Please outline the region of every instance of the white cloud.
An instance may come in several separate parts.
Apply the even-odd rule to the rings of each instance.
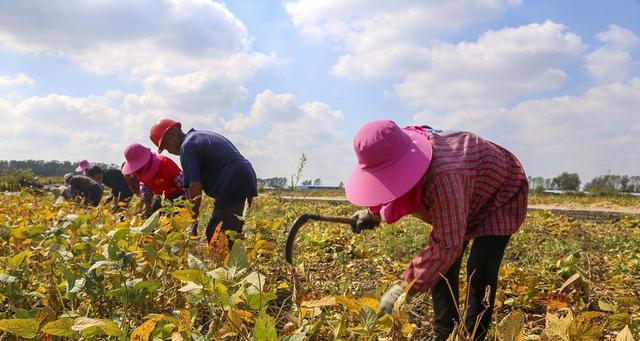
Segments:
[[[627,82],[594,87],[577,96],[563,96],[551,98],[524,101],[511,108],[500,108],[493,110],[471,110],[455,111],[443,116],[428,112],[422,112],[414,115],[414,120],[420,124],[428,124],[439,128],[469,130],[495,141],[513,151],[523,163],[528,174],[534,176],[554,176],[564,171],[579,172],[585,182],[596,176],[604,174],[609,171],[620,174],[637,174],[640,167],[640,154],[636,153],[640,141],[640,115],[637,110],[640,105],[640,78],[635,78]]]
[[[329,0],[323,1],[305,0],[285,1],[285,6],[294,24],[307,34],[320,38],[331,38],[344,45],[347,49],[359,51],[369,51],[386,45],[405,42],[424,43],[445,34],[458,31],[471,24],[491,19],[504,11],[507,7],[518,4],[519,2],[495,0],[476,1],[464,0],[441,1],[429,0],[400,0],[396,1],[374,0]]]
[[[33,79],[23,73],[19,73],[18,75],[14,76],[4,76],[0,75],[0,87],[12,87],[24,85],[33,85],[34,83]]]
[[[113,143],[119,140],[118,132],[121,128],[121,114],[108,97],[93,96],[81,98],[52,94],[47,96],[26,98],[0,101],[4,103],[4,109],[0,111],[0,118],[5,123],[0,130],[4,135],[8,134],[12,137],[6,140],[0,159],[19,159],[30,158],[51,159],[55,158],[64,159],[80,159],[85,155],[100,156],[100,159],[113,159],[117,153]]]
[[[351,0],[345,1],[332,0],[326,1],[299,0],[286,2],[285,7],[290,15],[292,22],[304,33],[313,37],[330,39],[347,52],[339,58],[332,72],[339,76],[348,78],[377,77],[401,77],[418,68],[422,68],[430,62],[425,49],[447,34],[458,32],[471,25],[497,17],[509,7],[518,5],[519,1],[488,0],[484,1],[459,0],[445,1],[424,0],[374,1]]]
[[[0,2],[0,47],[22,53],[59,55],[72,59],[90,71],[103,74],[116,72],[126,76],[142,76],[154,73],[175,74],[204,69],[214,69],[225,66],[225,61],[237,55],[244,56],[245,62],[262,64],[265,56],[251,51],[251,40],[244,25],[220,3],[206,0],[173,1],[169,0],[144,0],[129,2],[110,0],[89,2],[80,0],[43,2],[35,1]]]
[[[542,24],[535,24],[486,32],[474,43],[464,42],[454,45],[443,43],[430,50],[430,64],[427,68],[413,71],[404,81],[396,86],[397,93],[407,101],[431,110],[458,110],[466,108],[487,108],[498,107],[521,96],[529,95],[557,89],[566,80],[566,75],[562,68],[581,54],[584,48],[579,36],[566,31],[565,26],[548,21]]]
[[[185,131],[191,128],[215,131],[227,136],[252,163],[260,177],[289,176],[293,173],[300,155],[306,153],[309,159],[304,178],[322,178],[326,184],[337,184],[345,179],[354,161],[348,139],[343,132],[344,114],[321,102],[298,103],[295,96],[289,93],[275,93],[269,89],[257,95],[250,111],[227,120],[215,113],[208,113],[204,110],[192,113],[145,109],[138,112],[126,113],[123,108],[132,95],[113,91],[102,96],[74,97],[60,95],[38,96],[10,100],[0,98],[0,120],[7,123],[0,126],[0,133],[11,138],[7,140],[0,154],[0,159],[55,159],[76,160],[84,158],[119,164],[122,160],[123,149],[130,143],[136,142],[153,147],[148,137],[151,125],[160,118],[169,117],[182,122]]]
[[[628,79],[633,76],[638,69],[639,62],[633,59],[631,52],[640,46],[640,38],[633,32],[615,25],[610,25],[609,30],[597,34],[596,38],[604,44],[585,56],[585,67],[592,78],[599,83],[607,83],[623,81]]]
[[[459,110],[467,108],[496,108],[519,98],[558,89],[568,77],[562,68],[579,58],[586,48],[578,35],[568,31],[564,25],[549,21],[485,32],[476,42],[465,41],[455,44],[442,41],[447,35],[498,16],[510,7],[519,5],[519,1],[410,1],[321,1],[299,0],[285,2],[292,21],[302,32],[316,37],[332,39],[345,53],[338,58],[332,70],[334,75],[351,79],[385,77],[399,80],[394,87],[395,93],[406,102],[425,110]],[[618,37],[606,38],[618,41]]]
[[[354,163],[349,141],[343,132],[344,113],[333,109],[327,104],[320,102],[298,103],[294,95],[289,93],[279,94],[267,89],[258,95],[249,113],[237,115],[230,120],[222,120],[221,130],[237,143],[238,147],[253,164],[260,177],[288,176],[293,173],[300,155],[305,152],[309,159],[304,178],[322,178],[326,183],[335,185],[345,180],[351,167]]]

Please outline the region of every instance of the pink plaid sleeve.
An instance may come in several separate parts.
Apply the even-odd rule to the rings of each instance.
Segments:
[[[415,279],[413,289],[419,291],[427,291],[442,278],[440,274],[444,275],[461,254],[463,247],[472,188],[470,179],[459,175],[442,175],[434,179],[433,187],[424,196],[433,196],[430,201],[434,203],[429,210],[433,226],[428,245],[418,256],[411,261],[404,273],[404,280],[410,283]]]

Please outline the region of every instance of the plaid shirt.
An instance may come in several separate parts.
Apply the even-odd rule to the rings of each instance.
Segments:
[[[422,183],[423,201],[415,214],[433,226],[428,247],[409,263],[403,278],[408,282],[415,280],[413,290],[426,291],[438,282],[462,253],[464,241],[479,236],[497,235],[501,236],[515,234],[526,217],[528,185],[525,173],[519,161],[507,150],[474,134],[467,132],[457,132],[445,135],[437,133],[433,130],[420,127],[411,128],[425,132],[433,147],[433,157]]]

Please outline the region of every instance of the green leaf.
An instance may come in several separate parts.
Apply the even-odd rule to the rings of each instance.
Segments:
[[[15,307],[12,307],[12,311],[14,312],[15,316],[15,318],[24,319],[31,319],[36,318],[37,314],[37,311],[32,311]]]
[[[208,282],[208,276],[200,270],[190,269],[183,270],[179,270],[172,273],[173,277],[179,280],[191,282],[201,285],[206,285]]]
[[[374,329],[378,319],[377,315],[378,315],[376,311],[372,308],[368,306],[364,306],[360,312],[360,317],[365,328],[368,332],[372,332]]]
[[[123,334],[120,329],[113,321],[106,319],[96,319],[84,317],[78,317],[74,323],[72,327],[71,325],[71,330],[81,332],[83,336],[88,337],[103,335],[114,336],[119,337]]]
[[[7,267],[11,269],[18,269],[27,258],[29,256],[33,253],[29,250],[25,250],[12,257],[7,259]]]
[[[206,267],[202,261],[196,257],[191,254],[188,254],[188,260],[187,260],[189,268],[199,270],[203,272],[207,272],[208,271]]]
[[[240,274],[244,272],[248,267],[248,258],[247,251],[243,244],[241,240],[237,240],[234,244],[228,258],[227,268],[231,277],[235,277]]]
[[[254,310],[260,311],[261,313],[265,312],[268,307],[268,303],[277,297],[275,290],[268,292],[260,292],[253,294],[246,294],[246,302],[249,307]]]
[[[604,299],[600,299],[598,302],[598,305],[599,309],[605,312],[616,312],[617,310],[617,305],[614,303],[612,303]]]
[[[109,259],[113,260],[117,260],[121,258],[123,252],[117,244],[126,237],[132,230],[125,228],[119,230],[114,233],[109,242],[108,247],[108,253]]]
[[[75,336],[76,334],[71,328],[74,324],[74,319],[70,318],[62,318],[57,320],[49,322],[43,326],[42,331],[45,333],[56,336],[66,337],[70,338]]]
[[[158,228],[160,219],[160,210],[159,210],[155,212],[144,222],[144,224],[140,227],[131,229],[131,233],[136,234],[151,234]]]
[[[152,281],[146,280],[145,281],[141,281],[135,284],[133,288],[135,290],[140,292],[144,292],[150,294],[154,293],[161,286],[156,281]]]
[[[306,331],[293,335],[284,337],[282,340],[283,341],[304,341],[307,333]]]
[[[5,319],[0,321],[0,330],[25,338],[30,339],[36,337],[39,327],[40,322],[36,319]]]
[[[2,273],[0,273],[0,283],[4,283],[8,284],[13,283],[17,281],[17,277]]]
[[[275,319],[267,314],[261,314],[256,321],[255,326],[253,332],[253,336],[255,341],[277,341],[277,333],[275,325]]]
[[[252,294],[254,294],[262,291],[264,288],[265,281],[266,277],[258,272],[252,272],[252,273],[246,276],[243,281],[247,283],[247,293]]]
[[[105,266],[116,266],[117,264],[116,262],[112,261],[97,261],[86,271],[89,272],[90,272],[98,269]]]

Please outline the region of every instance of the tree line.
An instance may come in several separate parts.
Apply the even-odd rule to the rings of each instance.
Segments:
[[[584,185],[583,191],[598,194],[617,193],[640,193],[640,176],[618,175],[607,174],[596,177]],[[572,173],[564,172],[554,178],[532,177],[528,177],[530,189],[537,192],[541,192],[545,190],[579,191],[581,183],[580,176],[576,173]]]
[[[65,173],[74,173],[78,162],[52,160],[54,161],[34,160],[0,160],[0,173],[7,173],[13,171],[30,170],[34,176],[43,177],[62,177]],[[110,165],[102,163],[94,163],[97,165],[105,169],[111,167],[119,167],[116,165]]]
[[[7,176],[10,172],[23,171],[29,171],[29,175],[44,177],[61,177],[65,174],[74,172],[78,162],[51,160],[53,161],[35,160],[0,160],[0,174]],[[607,174],[596,177],[584,185],[583,190],[589,192],[605,194],[623,192],[621,193],[640,192],[640,176],[618,175]],[[582,183],[578,173],[564,172],[554,178],[534,177],[528,177],[530,189],[534,191],[554,190],[579,191]],[[285,189],[288,185],[287,177],[273,177],[264,179],[258,178],[258,187],[265,188]],[[318,178],[313,180],[308,179],[300,182],[302,186],[322,186],[322,180]],[[118,167],[118,165],[112,165],[101,163],[95,163],[103,168]],[[21,173],[22,178],[28,173]]]

